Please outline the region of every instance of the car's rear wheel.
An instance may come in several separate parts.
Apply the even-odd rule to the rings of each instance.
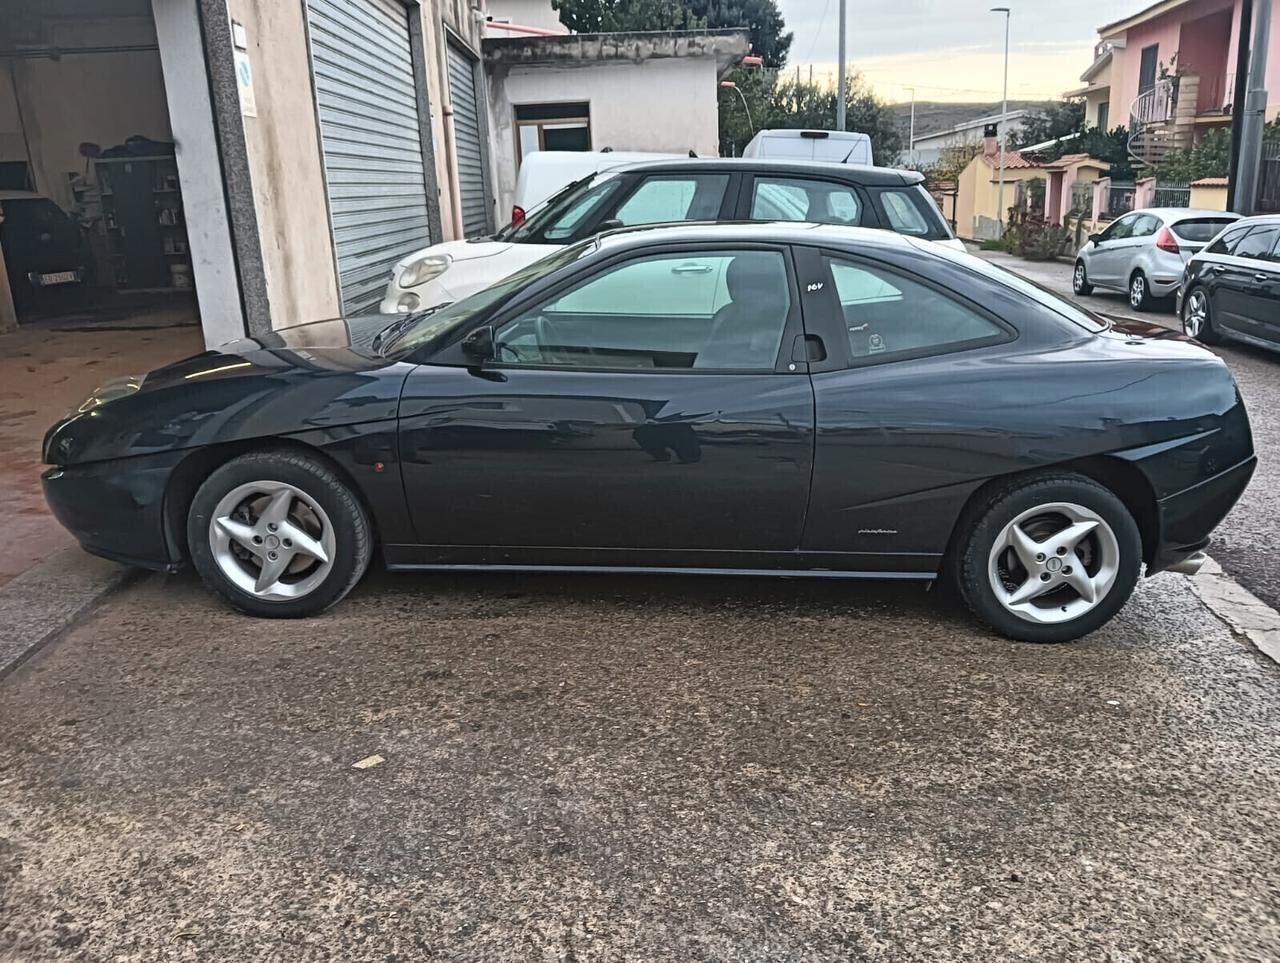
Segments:
[[[971,611],[997,631],[1012,638],[1036,642],[1072,641],[1101,627],[1125,604],[1137,581],[1141,562],[1141,540],[1135,521],[1121,500],[1100,484],[1077,474],[1065,474],[1021,477],[991,490],[968,510],[961,522],[957,575],[960,591]]]
[[[338,602],[351,590],[367,568],[372,550],[371,527],[362,506],[348,486],[324,462],[298,452],[254,452],[235,458],[213,472],[196,493],[188,515],[187,534],[191,560],[206,584],[242,611],[264,617],[301,617],[315,614]]]
[[[1190,290],[1184,300],[1182,315],[1182,326],[1185,334],[1206,344],[1218,344],[1222,339],[1213,326],[1212,305],[1208,294],[1201,286]]]
[[[1091,294],[1094,289],[1092,284],[1088,282],[1087,270],[1083,260],[1077,260],[1074,268],[1072,285],[1074,293],[1079,296],[1087,296]]]
[[[1136,311],[1145,311],[1150,308],[1154,299],[1151,294],[1149,284],[1147,279],[1142,271],[1135,271],[1129,280],[1128,297],[1131,307]]]

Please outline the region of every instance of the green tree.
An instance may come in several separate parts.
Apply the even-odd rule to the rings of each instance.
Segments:
[[[837,92],[834,86],[780,78],[776,72],[738,70],[735,81],[750,106],[752,123],[748,125],[741,100],[735,91],[722,89],[720,101],[720,138],[722,155],[738,156],[755,132],[761,129],[833,129],[836,114]],[[890,107],[874,95],[860,74],[852,71],[849,76],[846,103],[847,129],[868,134],[871,139],[874,159],[879,164],[892,164],[903,147],[903,138]]]
[[[1015,149],[1083,132],[1085,128],[1085,103],[1081,100],[1075,99],[1050,104],[1038,110],[1029,112],[1023,119],[1021,130],[1010,139]]]
[[[785,23],[775,0],[687,0],[688,5],[695,15],[703,19],[710,30],[745,27],[749,29],[752,53],[762,57],[766,68],[776,69],[785,65],[794,34],[785,30]]]
[[[955,182],[972,161],[983,149],[982,144],[966,144],[943,148],[937,161],[921,170],[931,187],[947,182]]]
[[[1207,131],[1200,142],[1189,148],[1169,150],[1153,171],[1158,179],[1167,183],[1189,183],[1205,177],[1226,177],[1230,175],[1231,138],[1229,130],[1221,128]]]
[[[630,32],[705,29],[707,25],[705,18],[698,16],[691,8],[680,0],[552,0],[552,6],[557,12],[562,23],[572,31],[580,33]]]

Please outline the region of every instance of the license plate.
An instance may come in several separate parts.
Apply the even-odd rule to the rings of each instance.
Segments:
[[[45,273],[38,276],[40,286],[46,286],[55,285],[79,281],[78,272],[74,271],[62,271],[64,272]]]

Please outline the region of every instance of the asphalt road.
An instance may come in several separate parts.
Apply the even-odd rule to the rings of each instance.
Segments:
[[[1252,482],[1239,503],[1216,532],[1209,551],[1230,575],[1273,608],[1280,610],[1280,478],[1280,354],[1232,344],[1211,349],[1229,363],[1249,410],[1259,465]],[[1006,255],[982,252],[983,257],[1019,273],[1067,297],[1071,297],[1071,265],[1064,262],[1029,262]],[[1135,317],[1124,295],[1096,292],[1090,297],[1073,299],[1096,312],[1115,317]],[[1181,330],[1171,307],[1138,315],[1143,320]]]
[[[376,576],[332,615],[304,622],[249,620],[224,609],[187,576],[155,577],[128,591],[0,684],[0,960],[112,960],[785,961],[1256,961],[1280,958],[1280,669],[1222,628],[1173,574],[1151,579],[1112,625],[1077,645],[1037,646],[995,639],[944,598],[905,586],[624,577]],[[385,762],[360,771],[351,764],[377,753]]]

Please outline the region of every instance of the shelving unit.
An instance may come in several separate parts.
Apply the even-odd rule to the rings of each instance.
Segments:
[[[117,289],[175,290],[189,288],[191,276],[190,256],[176,159],[171,155],[98,158],[95,163],[104,230],[108,243],[112,279]]]

